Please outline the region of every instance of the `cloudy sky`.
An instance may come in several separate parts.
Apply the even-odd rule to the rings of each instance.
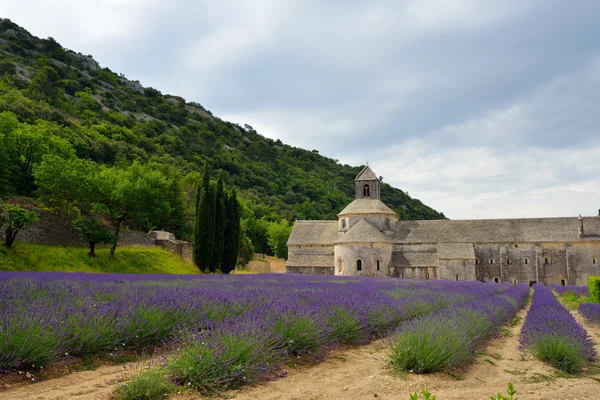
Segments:
[[[454,219],[547,216],[597,215],[600,204],[600,1],[502,0],[313,1],[309,0],[186,1],[162,0],[0,0],[0,16],[7,17],[39,37],[53,37],[66,47],[95,57],[102,65],[162,91],[199,102],[225,120],[253,125],[260,133],[298,147],[318,150],[322,154],[356,166],[367,162],[386,181]]]

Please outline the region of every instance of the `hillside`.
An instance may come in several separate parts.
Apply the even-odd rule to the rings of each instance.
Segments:
[[[87,254],[88,248],[36,245],[18,243],[10,251],[0,246],[0,271],[26,271],[49,272],[84,272],[107,273],[134,273],[157,274],[198,274],[198,268],[184,261],[176,255],[165,250],[157,248],[121,248],[114,260],[109,257],[109,248],[97,249],[97,257],[91,259]]]
[[[45,154],[73,151],[76,157],[102,164],[124,166],[136,160],[157,164],[180,182],[184,201],[189,213],[192,207],[198,174],[205,160],[209,160],[214,172],[219,169],[224,170],[225,184],[237,187],[246,207],[244,218],[269,220],[332,219],[354,197],[353,179],[362,167],[345,165],[312,151],[297,148],[262,136],[248,125],[243,127],[220,119],[198,103],[162,93],[100,66],[92,57],[65,49],[52,38],[44,39],[36,38],[9,20],[3,18],[0,22],[0,138],[12,129],[21,132],[24,140],[0,156],[0,194],[36,197],[32,171]],[[445,216],[403,192],[384,183],[381,190],[382,201],[394,209],[402,219],[439,219]],[[164,221],[143,221],[148,225],[168,229]],[[191,234],[189,228],[176,233],[185,238]],[[41,144],[37,137],[45,138]]]

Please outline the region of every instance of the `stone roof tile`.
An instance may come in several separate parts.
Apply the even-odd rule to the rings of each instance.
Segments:
[[[378,199],[356,199],[353,201],[339,213],[338,216],[353,214],[391,214],[395,215],[395,212]]]
[[[460,260],[475,259],[474,247],[472,243],[438,243],[437,247],[438,249],[438,255],[439,259],[452,260]]]
[[[335,243],[386,243],[391,242],[389,238],[370,223],[363,218],[345,233],[336,240]]]
[[[338,239],[338,221],[299,220],[297,220],[294,224],[292,231],[288,240],[288,245],[322,245],[333,246],[334,241]]]
[[[365,180],[378,180],[378,178],[371,168],[367,165],[361,171],[354,180],[360,181]]]
[[[408,252],[396,251],[392,253],[392,267],[433,267],[438,266],[438,258],[436,252]]]

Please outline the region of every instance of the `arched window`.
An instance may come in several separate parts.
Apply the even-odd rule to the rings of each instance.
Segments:
[[[476,257],[475,260],[475,264],[478,265],[480,264],[480,262],[479,258]]]
[[[358,259],[356,261],[356,270],[358,271],[362,271],[362,260]]]
[[[430,276],[429,272],[426,272],[426,279],[429,280],[430,278]]]
[[[492,265],[494,264],[494,259],[495,258],[491,257],[489,259],[489,264]]]
[[[516,278],[513,278],[512,281],[513,285],[517,285],[518,281]]]
[[[379,259],[376,261],[376,265],[377,271],[380,271],[380,261]]]
[[[338,260],[338,271],[339,273],[343,272],[343,260],[344,259],[340,258]]]
[[[363,197],[370,197],[370,186],[367,184],[366,183],[363,187]]]
[[[455,278],[456,281],[459,281],[459,275],[456,275]]]
[[[544,258],[544,264],[550,264],[551,262],[550,258],[546,256]]]
[[[560,281],[560,285],[562,286],[566,286],[566,281],[563,277]]]
[[[596,256],[592,256],[592,263],[593,265],[597,265],[598,263],[598,257]]]
[[[387,229],[391,229],[391,223],[390,218],[387,218],[386,216],[385,222],[385,226]]]
[[[499,283],[499,278],[497,277],[495,277],[494,280],[495,283]]]
[[[529,257],[524,257],[523,259],[523,263],[526,265],[530,264],[529,263]]]
[[[346,221],[344,217],[341,221],[341,229],[345,229],[346,227]]]
[[[510,265],[512,261],[511,260],[509,257],[507,257],[506,262],[507,265]]]

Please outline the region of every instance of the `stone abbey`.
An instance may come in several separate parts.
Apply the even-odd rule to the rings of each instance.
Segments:
[[[355,179],[356,199],[338,214],[338,221],[299,220],[295,223],[288,242],[287,273],[296,273],[353,276],[369,276],[455,280],[473,280],[517,283],[530,282],[585,285],[589,275],[600,275],[600,217],[533,218],[515,219],[399,221],[397,214],[380,200],[380,180],[367,165]]]

